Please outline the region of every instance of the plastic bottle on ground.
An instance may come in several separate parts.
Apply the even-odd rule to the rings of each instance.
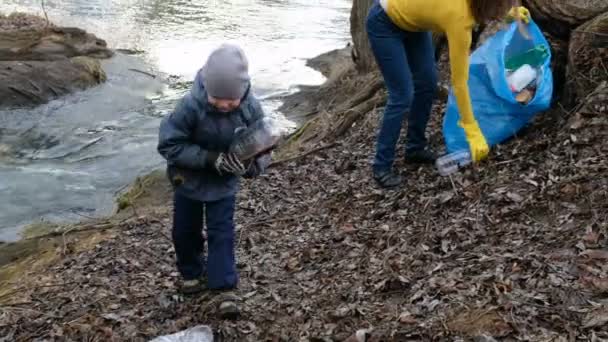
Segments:
[[[525,64],[519,68],[514,72],[507,77],[507,81],[511,90],[512,91],[518,93],[522,91],[526,87],[536,79],[538,73],[534,68],[527,64]]]
[[[441,176],[447,176],[456,172],[461,168],[471,163],[472,161],[470,151],[466,150],[462,150],[441,157],[437,159],[436,163],[436,167],[438,171]]]

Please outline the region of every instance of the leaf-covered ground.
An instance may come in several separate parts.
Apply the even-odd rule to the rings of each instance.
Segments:
[[[109,238],[86,252],[73,252],[63,246],[64,257],[48,270],[24,277],[14,293],[3,296],[0,317],[0,334],[7,341],[53,340],[62,341],[146,340],[203,323],[216,329],[219,341],[344,341],[360,329],[371,329],[370,341],[451,341],[455,340],[596,341],[608,340],[608,210],[607,113],[567,113],[559,109],[541,114],[520,136],[493,150],[490,160],[450,178],[441,178],[431,167],[403,165],[401,152],[395,168],[403,172],[408,182],[396,191],[378,190],[369,177],[379,110],[364,117],[335,147],[271,169],[266,176],[245,184],[239,198],[237,239],[243,316],[235,322],[217,320],[213,293],[185,298],[176,292],[177,275],[170,236],[171,208],[137,216],[109,231]],[[433,147],[442,148],[440,125],[443,107],[437,107],[429,130]]]

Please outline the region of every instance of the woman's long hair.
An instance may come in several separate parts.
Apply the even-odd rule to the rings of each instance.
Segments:
[[[494,20],[499,20],[505,17],[508,12],[513,6],[517,6],[518,1],[510,0],[469,0],[471,9],[477,23],[480,24],[484,24]]]

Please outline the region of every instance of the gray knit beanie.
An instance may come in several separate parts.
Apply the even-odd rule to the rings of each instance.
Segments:
[[[248,72],[248,61],[242,49],[238,46],[230,44],[223,44],[212,52],[200,72],[203,80],[203,84],[209,95],[216,98],[225,99],[239,99],[243,97],[249,85],[250,79]]]

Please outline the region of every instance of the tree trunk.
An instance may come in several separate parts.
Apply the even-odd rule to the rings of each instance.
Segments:
[[[366,18],[369,10],[374,0],[353,0],[353,5],[351,10],[350,25],[350,29],[353,42],[352,56],[358,71],[362,73],[370,72],[376,68],[375,60],[369,45],[368,37],[366,29]]]
[[[571,31],[578,26],[602,13],[608,11],[608,1],[604,0],[523,0],[524,6],[528,7],[534,20],[538,22],[543,29],[559,38],[568,38]]]

